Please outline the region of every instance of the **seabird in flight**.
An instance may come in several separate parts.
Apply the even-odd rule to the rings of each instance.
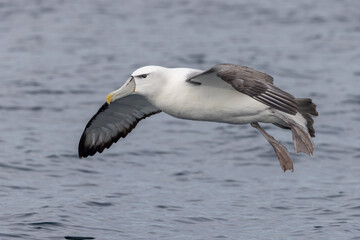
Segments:
[[[136,70],[121,88],[107,95],[106,102],[91,119],[86,126],[79,142],[78,153],[80,158],[94,155],[97,152],[101,153],[104,149],[109,147],[120,138],[125,138],[135,127],[139,121],[154,114],[164,112],[177,118],[193,120],[217,122],[235,124],[250,124],[260,132],[273,147],[283,170],[293,170],[293,163],[286,148],[277,141],[262,128],[259,123],[271,123],[279,127],[291,130],[296,153],[303,152],[311,156],[315,147],[311,138],[315,136],[312,116],[317,116],[316,106],[310,98],[297,98],[275,86],[272,77],[264,73],[249,67],[230,64],[219,64],[206,71],[187,68],[167,68],[159,66],[146,66]]]

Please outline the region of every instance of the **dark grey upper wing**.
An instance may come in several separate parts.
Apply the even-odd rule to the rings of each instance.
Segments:
[[[275,109],[294,115],[298,112],[298,108],[294,96],[284,91],[273,85],[273,78],[266,74],[248,67],[230,64],[219,64],[206,71],[196,76],[193,76],[187,79],[188,82],[199,85],[208,83],[206,81],[222,80],[231,85],[235,89]]]
[[[109,148],[113,143],[118,141],[119,138],[123,138],[134,129],[138,122],[143,119],[154,114],[161,112],[161,111],[148,102],[142,95],[133,94],[122,98],[121,98],[110,104],[104,103],[95,115],[91,119],[86,126],[80,140],[78,148],[78,153],[80,158],[94,155],[97,152],[101,153],[105,148]]]

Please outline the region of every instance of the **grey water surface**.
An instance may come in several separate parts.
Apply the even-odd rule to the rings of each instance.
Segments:
[[[0,239],[195,239],[360,239],[360,1],[352,0],[256,1],[246,0],[204,1],[119,1],[51,0],[47,1],[19,0],[0,0]],[[247,125],[242,126],[190,121],[175,119],[162,113],[142,121],[130,135],[99,155],[84,159],[77,158],[77,144],[87,122],[104,102],[107,94],[121,86],[135,69],[144,65],[161,65],[169,67],[192,67],[206,70],[215,64],[224,62],[247,65],[274,76],[276,85],[298,97],[311,97],[318,106],[319,116],[316,120],[315,154],[312,159],[304,154],[295,155],[291,141],[291,132],[268,125],[268,130],[288,148],[294,160],[295,173],[282,172],[273,149],[256,130]]]

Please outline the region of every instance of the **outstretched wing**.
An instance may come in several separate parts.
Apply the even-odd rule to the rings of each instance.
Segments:
[[[198,85],[205,84],[211,84],[211,81],[223,81],[231,85],[234,89],[247,95],[262,103],[267,105],[275,109],[294,115],[298,112],[298,108],[294,96],[284,91],[273,85],[273,78],[266,74],[248,67],[230,64],[219,64],[206,71],[195,76],[192,76],[187,79],[188,82]]]
[[[95,115],[91,119],[86,126],[79,142],[78,151],[79,158],[90,156],[94,155],[97,152],[101,153],[105,148],[109,148],[113,143],[117,142],[120,137],[125,138],[127,134],[133,130],[139,121],[154,114],[162,112],[146,100],[142,95],[133,94],[119,99],[109,104],[105,102]]]

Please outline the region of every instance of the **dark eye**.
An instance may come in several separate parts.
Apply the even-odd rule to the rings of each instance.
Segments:
[[[141,78],[146,78],[147,76],[147,74],[143,74],[143,75],[138,76]]]

